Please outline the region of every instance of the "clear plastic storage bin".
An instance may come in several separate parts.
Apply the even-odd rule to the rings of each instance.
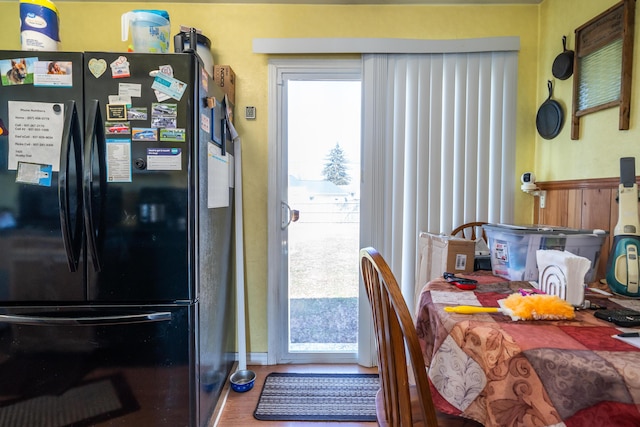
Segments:
[[[538,271],[536,257],[536,249],[553,249],[569,251],[575,255],[585,257],[591,261],[591,267],[585,277],[585,283],[595,281],[595,275],[603,243],[608,233],[603,230],[585,230],[541,225],[523,226],[500,224],[488,224],[483,226],[486,232],[490,251],[492,274],[514,281],[523,280],[538,281]]]

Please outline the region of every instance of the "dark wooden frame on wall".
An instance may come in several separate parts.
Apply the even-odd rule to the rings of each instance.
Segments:
[[[633,54],[635,9],[635,0],[623,0],[575,30],[575,43],[572,120],[571,139],[576,141],[580,136],[580,117],[601,110],[619,106],[619,130],[629,130]],[[620,73],[621,79],[620,95],[617,100],[579,110],[578,103],[580,80],[580,59],[597,51],[614,41],[622,38],[622,61]]]

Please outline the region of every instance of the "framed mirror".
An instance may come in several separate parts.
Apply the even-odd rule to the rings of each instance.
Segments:
[[[571,139],[578,140],[580,135],[580,117],[601,110],[614,107],[620,108],[618,129],[628,130],[629,126],[634,34],[635,0],[623,0],[575,30],[576,41],[574,62],[573,103]]]

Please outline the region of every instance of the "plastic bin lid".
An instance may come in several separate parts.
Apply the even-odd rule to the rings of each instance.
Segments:
[[[567,227],[547,225],[540,224],[524,225],[500,224],[486,224],[482,227],[493,231],[508,232],[519,234],[571,234],[608,235],[607,231],[600,229],[576,229]]]

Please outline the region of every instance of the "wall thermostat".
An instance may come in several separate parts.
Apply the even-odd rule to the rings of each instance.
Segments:
[[[246,106],[245,109],[245,118],[248,119],[255,119],[256,117],[256,107],[252,106]]]

